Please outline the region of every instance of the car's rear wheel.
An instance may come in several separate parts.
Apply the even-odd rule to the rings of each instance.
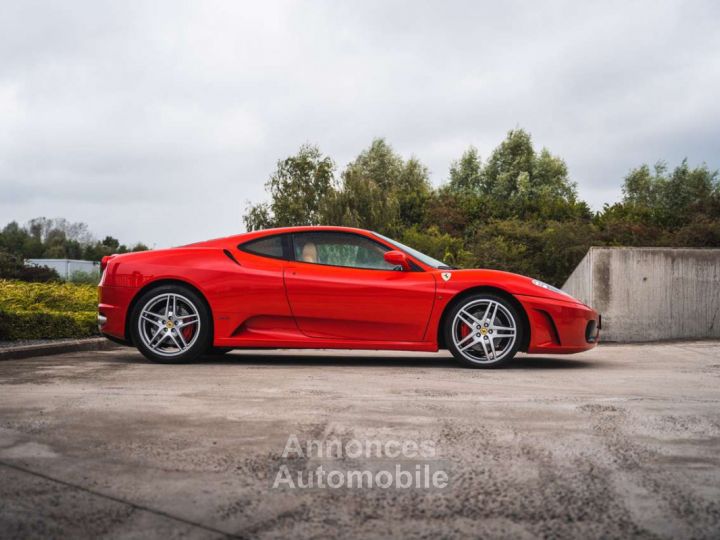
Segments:
[[[445,321],[445,341],[453,356],[465,365],[476,368],[493,368],[501,366],[513,358],[522,343],[524,328],[517,309],[510,301],[498,295],[481,293],[464,298],[452,307]]]
[[[153,361],[164,363],[179,363],[193,361],[206,352],[209,348],[211,336],[210,327],[210,313],[203,300],[190,288],[179,285],[165,285],[153,289],[143,294],[136,304],[131,315],[131,330],[133,342],[144,356]]]

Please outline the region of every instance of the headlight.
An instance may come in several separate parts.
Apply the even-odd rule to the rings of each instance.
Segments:
[[[569,294],[562,290],[549,284],[548,284],[536,279],[532,279],[532,283],[537,286],[553,292],[567,296],[573,298]]]

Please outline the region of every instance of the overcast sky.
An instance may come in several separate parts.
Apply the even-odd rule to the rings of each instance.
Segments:
[[[87,222],[97,237],[110,234],[129,244],[141,240],[158,248],[241,232],[245,204],[265,197],[263,186],[278,159],[294,153],[303,142],[315,143],[342,168],[376,137],[385,137],[405,158],[414,155],[429,167],[434,184],[444,182],[450,164],[472,143],[485,158],[513,127],[527,128],[537,145],[565,158],[582,197],[596,209],[619,198],[622,178],[631,167],[665,158],[673,166],[686,156],[691,163],[720,168],[720,2],[459,2],[321,1],[292,2],[65,1],[47,2],[0,0],[0,224],[43,216]]]

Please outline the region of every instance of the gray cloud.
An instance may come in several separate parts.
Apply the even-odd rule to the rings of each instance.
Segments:
[[[686,156],[693,162],[720,168],[720,35],[716,29],[720,11],[717,2],[512,3],[448,2],[93,2],[4,2],[0,30],[0,221],[25,220],[41,214],[88,222],[97,234],[112,234],[127,242],[142,240],[162,247],[241,231],[244,201],[264,198],[263,185],[275,163],[307,141],[316,143],[342,167],[377,136],[385,136],[404,156],[414,154],[429,166],[435,184],[444,181],[449,165],[471,143],[486,157],[511,127],[522,126],[532,133],[536,143],[565,158],[582,196],[597,208],[618,198],[622,177],[631,167],[665,158],[674,163]]]

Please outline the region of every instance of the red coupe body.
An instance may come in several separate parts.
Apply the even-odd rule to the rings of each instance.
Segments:
[[[511,299],[521,310],[526,330],[521,350],[531,353],[575,353],[592,348],[598,341],[599,317],[594,310],[560,291],[540,286],[539,282],[523,276],[495,270],[463,270],[431,267],[411,252],[405,252],[412,271],[341,266],[305,262],[291,249],[273,252],[272,244],[290,246],[294,235],[325,232],[363,237],[390,251],[399,249],[387,239],[366,230],[336,227],[294,227],[252,232],[175,248],[111,256],[106,260],[99,289],[99,310],[102,334],[130,344],[129,315],[141,292],[160,284],[181,283],[197,291],[209,307],[212,323],[211,345],[220,348],[295,348],[382,349],[433,351],[444,348],[442,326],[449,307],[457,298],[478,291],[492,292]],[[269,247],[263,252],[249,248],[264,239]]]

